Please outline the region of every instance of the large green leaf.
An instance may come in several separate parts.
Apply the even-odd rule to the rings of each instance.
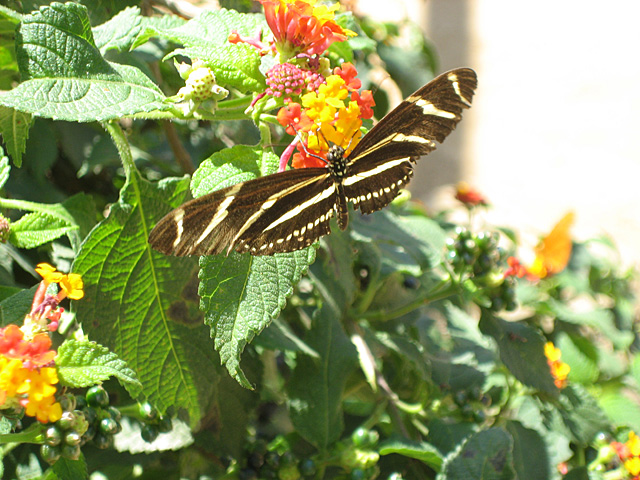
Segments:
[[[505,431],[498,428],[492,428],[475,434],[470,437],[455,451],[445,459],[443,469],[436,479],[441,480],[455,480],[459,479],[472,480],[509,480],[516,479],[516,473],[513,467],[513,439]]]
[[[297,432],[309,442],[322,450],[340,437],[344,424],[342,408],[342,398],[346,380],[357,364],[357,354],[355,348],[344,331],[339,321],[339,315],[327,302],[314,316],[313,325],[305,337],[306,343],[319,354],[319,358],[314,358],[304,355],[300,355],[287,387],[290,401],[291,418]]]
[[[523,383],[554,396],[558,395],[558,389],[555,385],[544,352],[545,339],[538,331],[521,322],[508,322],[495,316],[488,311],[483,309],[479,326],[482,333],[489,335],[495,339],[499,348],[500,358],[514,376]]]
[[[143,386],[143,394],[163,412],[170,406],[187,409],[192,425],[196,424],[207,407],[218,380],[218,370],[206,329],[197,310],[196,279],[196,259],[168,257],[151,250],[147,240],[151,226],[170,209],[182,203],[188,188],[188,179],[168,179],[153,185],[132,174],[122,191],[120,200],[111,207],[108,217],[94,228],[83,244],[73,266],[73,271],[82,274],[85,284],[85,298],[76,303],[77,317],[90,339],[104,345],[114,352],[136,372]]]
[[[245,387],[252,388],[240,366],[240,357],[246,345],[278,316],[293,288],[315,258],[315,249],[311,247],[299,251],[268,256],[254,256],[233,252],[228,256],[220,255],[202,257],[200,263],[201,271],[200,275],[201,281],[199,292],[202,300],[201,307],[205,314],[205,321],[211,328],[211,335],[222,362],[234,378]],[[242,181],[246,181],[272,172],[276,167],[278,159],[275,155],[254,147],[238,146],[216,153],[202,164],[193,177],[192,188],[195,197]]]
[[[103,58],[94,41],[85,7],[76,3],[53,4],[25,17],[18,30],[16,40],[17,57],[21,72],[25,81],[12,90],[0,95],[0,104],[24,112],[53,119],[86,122],[84,121],[118,119],[125,115],[169,109],[169,105],[163,104],[164,96],[159,88],[139,70],[133,67],[108,62]]]

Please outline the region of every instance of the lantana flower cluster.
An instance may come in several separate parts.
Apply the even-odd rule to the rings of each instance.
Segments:
[[[628,435],[628,439],[625,443],[616,442],[612,442],[611,446],[614,448],[628,475],[631,480],[640,480],[640,437],[635,432],[630,431]]]
[[[23,408],[27,416],[36,417],[40,423],[54,422],[60,419],[62,412],[61,404],[55,401],[55,394],[57,390],[54,385],[58,383],[57,371],[53,363],[57,352],[51,348],[49,332],[57,329],[59,320],[63,311],[59,304],[64,298],[79,299],[84,295],[82,278],[76,274],[63,274],[47,263],[42,263],[37,266],[36,270],[43,278],[35,294],[30,313],[26,316],[22,326],[10,325],[0,330],[0,410],[11,409],[15,410]],[[57,284],[59,289],[56,293],[48,293],[51,284]]]
[[[353,64],[345,63],[340,67],[336,67],[333,75],[328,76],[325,83],[320,85],[316,91],[302,95],[300,103],[292,102],[279,110],[277,117],[280,124],[287,129],[287,133],[301,137],[306,147],[297,142],[298,151],[293,157],[292,164],[293,168],[322,167],[326,165],[325,157],[331,143],[343,146],[347,155],[355,146],[361,137],[362,120],[373,117],[372,107],[374,103],[370,90],[359,92],[361,82],[356,78],[357,72]]]
[[[296,137],[282,154],[279,171],[284,170],[296,148],[291,164],[293,168],[326,167],[326,154],[331,143],[342,146],[347,154],[354,148],[361,136],[362,120],[372,118],[374,103],[372,93],[367,90],[360,92],[361,83],[357,76],[357,70],[352,64],[346,63],[331,70],[328,59],[322,56],[332,43],[346,40],[356,34],[336,23],[335,14],[339,4],[328,6],[313,0],[260,0],[264,8],[266,19],[272,34],[270,39],[259,34],[252,37],[244,37],[235,31],[228,37],[231,43],[244,43],[254,46],[262,55],[273,53],[280,61],[266,72],[267,89],[255,97],[252,107],[264,97],[280,99],[284,104],[277,114],[277,119],[287,132]]]

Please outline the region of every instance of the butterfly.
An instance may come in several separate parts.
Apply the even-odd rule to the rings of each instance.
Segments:
[[[476,72],[467,68],[458,68],[440,75],[408,97],[373,127],[346,157],[344,147],[333,144],[327,152],[327,167],[293,169],[269,175],[221,189],[192,200],[173,210],[160,220],[150,233],[149,242],[153,248],[167,255],[212,255],[234,251],[256,255],[268,255],[299,250],[308,246],[330,232],[330,220],[335,214],[339,228],[346,229],[348,222],[348,203],[367,215],[388,205],[409,182],[416,160],[434,150],[456,126],[464,108],[469,108],[477,85]]]

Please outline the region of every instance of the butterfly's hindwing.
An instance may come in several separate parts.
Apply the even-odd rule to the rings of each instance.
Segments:
[[[364,136],[348,157],[342,158],[343,149],[339,147],[329,156],[330,168],[307,168],[290,170],[234,185],[188,202],[165,216],[150,233],[149,241],[154,248],[166,254],[181,255],[206,255],[228,253],[232,250],[260,255],[294,251],[308,246],[330,232],[329,221],[337,210],[340,227],[345,229],[348,221],[346,205],[349,201],[364,213],[371,213],[388,205],[407,184],[413,172],[413,165],[418,158],[431,152],[455,127],[460,120],[463,109],[469,107],[477,84],[476,74],[471,69],[461,68],[442,74],[410,96],[385,117]]]

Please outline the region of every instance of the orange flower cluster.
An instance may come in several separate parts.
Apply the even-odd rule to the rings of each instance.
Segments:
[[[46,333],[35,334],[32,338],[26,338],[24,333],[17,325],[10,325],[0,331],[0,408],[13,408],[19,405],[25,408],[26,415],[36,417],[41,423],[54,422],[61,418],[62,409],[59,403],[55,402],[54,396],[57,388],[52,385],[58,383],[56,368],[44,366],[52,363],[56,354],[56,350],[50,350],[51,340]]]
[[[561,361],[561,351],[551,342],[547,342],[544,347],[544,353],[547,359],[556,387],[560,389],[565,388],[567,384],[567,379],[570,369],[569,365]]]
[[[41,423],[54,422],[60,419],[62,412],[61,405],[55,401],[56,385],[58,381],[57,371],[53,364],[57,351],[51,349],[51,340],[47,332],[56,330],[63,310],[58,305],[63,298],[79,299],[84,296],[82,278],[76,274],[62,274],[49,264],[42,263],[37,266],[36,270],[43,278],[34,296],[31,312],[26,316],[22,328],[12,324],[0,330],[0,409],[24,407],[26,416],[36,417]],[[53,282],[59,286],[59,290],[55,295],[47,293],[48,288]]]
[[[615,450],[618,456],[623,463],[624,467],[630,476],[631,480],[640,480],[640,438],[632,431],[628,433],[629,438],[626,443],[612,442],[611,445]]]
[[[372,107],[375,103],[370,90],[359,92],[361,82],[356,78],[357,72],[352,64],[346,63],[334,69],[334,74],[327,77],[317,90],[301,96],[301,103],[292,102],[278,112],[277,117],[280,124],[284,126],[289,134],[301,136],[307,147],[297,144],[299,151],[294,155],[292,163],[293,168],[324,167],[326,163],[326,157],[330,143],[345,147],[345,156],[355,147],[361,136],[362,119],[367,119],[373,116]]]
[[[311,55],[318,55],[323,53],[333,42],[346,40],[350,36],[355,36],[354,32],[343,28],[335,22],[334,15],[339,5],[328,6],[321,4],[317,5],[317,0],[259,0],[264,8],[267,23],[273,34],[275,47],[280,54],[281,61],[285,62],[298,54]]]

